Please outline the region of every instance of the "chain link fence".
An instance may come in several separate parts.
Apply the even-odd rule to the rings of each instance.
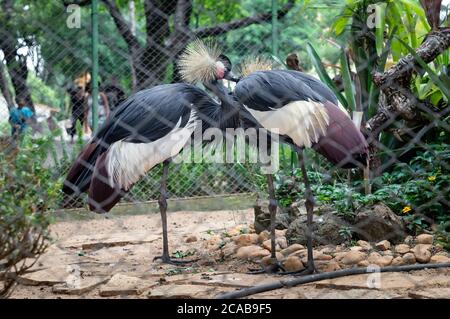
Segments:
[[[389,45],[400,45],[396,38],[407,36],[407,29],[391,30],[392,37],[384,38],[385,51],[379,52],[377,39],[357,35],[350,42],[350,49],[363,45],[368,48],[371,57],[347,51],[347,64],[353,63],[357,69],[346,73],[340,46],[330,40],[329,32],[343,33],[338,24],[330,27],[329,18],[341,16],[344,22],[349,22],[344,3],[337,1],[324,1],[314,4],[291,1],[262,1],[257,3],[232,1],[220,5],[205,1],[129,1],[123,4],[112,1],[99,1],[95,20],[99,26],[98,39],[93,39],[92,27],[93,13],[90,1],[63,1],[50,4],[31,4],[3,1],[1,57],[2,97],[0,103],[2,136],[10,135],[9,115],[12,105],[26,104],[35,112],[37,123],[31,123],[38,137],[58,127],[60,133],[53,134],[54,145],[45,163],[46,167],[55,171],[54,177],[60,180],[93,132],[93,104],[98,108],[100,122],[129,96],[138,91],[159,84],[181,81],[176,64],[180,54],[189,42],[196,38],[214,38],[234,64],[235,71],[243,58],[260,55],[274,60],[278,67],[285,67],[316,72],[328,86],[333,86],[340,104],[352,113],[357,123],[360,119],[372,135],[372,176],[380,176],[398,162],[408,163],[419,148],[431,153],[430,145],[445,139],[448,133],[448,112],[432,76],[426,75],[415,83],[412,93],[429,100],[418,107],[431,118],[424,126],[410,126],[408,108],[403,108],[405,121],[397,121],[397,113],[392,110],[392,95],[361,79],[375,71],[375,67],[387,67],[409,50],[405,47],[397,48],[386,56]],[[169,191],[171,197],[185,197],[261,191],[254,185],[260,185],[257,166],[236,163],[227,165],[203,164],[199,165],[189,164],[175,165],[170,174]],[[161,168],[157,167],[144,177],[124,199],[129,201],[144,201],[158,198]],[[290,172],[296,164],[295,155],[283,146],[281,154],[281,168]],[[366,12],[351,25],[353,34],[370,20],[370,13]],[[314,158],[313,165],[317,171],[335,173],[320,160]],[[98,102],[92,100],[92,84],[94,75],[99,84]],[[437,57],[445,73],[448,67],[447,55]],[[324,59],[327,69],[317,68],[319,55]],[[308,27],[301,25],[302,17],[315,22]],[[94,49],[99,51],[98,61],[91,60]],[[379,98],[380,112],[376,113],[375,101]],[[285,59],[292,51],[298,55],[292,59]],[[359,68],[366,63],[376,63],[369,68]],[[371,181],[373,187],[380,187],[376,178]],[[356,84],[346,82],[345,74],[351,78]],[[381,79],[377,85],[383,87],[385,79]],[[425,25],[424,17],[417,22]],[[92,70],[98,64],[99,73]],[[410,45],[419,45],[415,39]],[[437,137],[436,128],[442,132]]]
[[[334,238],[325,232],[316,233],[316,244],[356,243],[356,239],[374,240],[383,237],[392,240],[424,232],[433,232],[441,250],[449,248],[450,176],[450,121],[448,104],[450,76],[448,22],[448,9],[443,5],[439,26],[434,26],[417,1],[405,1],[398,4],[370,1],[294,1],[229,1],[189,0],[98,1],[96,11],[92,7],[97,1],[54,1],[50,3],[0,0],[0,126],[2,157],[1,191],[7,194],[0,201],[5,212],[21,211],[29,213],[66,208],[78,208],[86,205],[86,198],[67,198],[61,191],[62,183],[75,160],[92,135],[127,98],[142,90],[161,84],[183,82],[177,63],[185,47],[195,39],[214,39],[233,64],[233,71],[240,72],[239,64],[247,57],[263,56],[272,61],[273,69],[292,69],[312,74],[323,82],[336,95],[339,106],[365,134],[369,147],[369,168],[346,171],[310,150],[306,151],[308,175],[317,205],[330,208],[341,222]],[[171,163],[168,178],[168,198],[179,198],[254,193],[267,198],[267,180],[257,163],[224,163]],[[295,225],[305,192],[297,152],[282,144],[279,149],[280,168],[275,177],[276,196],[282,211],[277,227],[288,228],[287,236],[294,243],[304,228]],[[159,199],[163,166],[157,165],[141,178],[122,198],[122,202],[142,202]],[[368,208],[381,203],[387,206],[388,216],[400,225],[400,231],[393,226],[381,235],[371,233],[375,218],[361,219]],[[256,221],[262,229],[268,227],[269,215],[263,211]],[[23,109],[30,109],[35,117],[29,117]],[[98,60],[92,58],[98,50]]]

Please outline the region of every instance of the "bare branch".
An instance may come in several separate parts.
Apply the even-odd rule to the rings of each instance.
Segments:
[[[130,49],[137,48],[141,47],[136,37],[134,36],[130,27],[120,12],[119,8],[115,4],[114,0],[103,0],[103,2],[107,8],[110,13],[119,32]]]
[[[79,1],[73,0],[63,0],[63,5],[67,7],[68,6],[72,4],[75,4],[79,6],[86,6],[91,4],[91,0],[77,0]]]
[[[371,132],[378,131],[388,120],[397,115],[399,115],[408,120],[414,120],[418,118],[421,110],[426,109],[421,101],[417,100],[409,89],[410,80],[413,72],[418,68],[419,64],[411,54],[399,60],[398,63],[383,73],[375,73],[373,76],[374,83],[381,88],[386,97],[387,102],[385,107],[380,107],[377,114],[366,123],[366,129]],[[438,56],[450,47],[450,30],[442,29],[428,34],[421,46],[416,51],[417,55],[426,63],[433,61]]]
[[[196,36],[200,38],[204,37],[221,35],[229,31],[245,27],[253,24],[266,22],[270,20],[272,16],[271,12],[265,12],[267,13],[262,13],[249,17],[226,23],[222,23],[212,27],[204,27],[194,30]],[[290,0],[287,4],[278,11],[278,19],[283,18],[293,7],[295,3],[295,0]]]

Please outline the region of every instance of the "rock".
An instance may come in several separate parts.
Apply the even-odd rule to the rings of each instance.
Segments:
[[[315,261],[328,261],[332,259],[333,259],[333,257],[329,255],[323,254],[319,251],[313,250],[313,257]],[[305,253],[300,256],[299,256],[304,264],[306,264],[308,260],[307,255],[307,251],[305,251]]]
[[[336,247],[333,245],[328,245],[319,251],[322,253],[325,254],[334,254],[336,251]]]
[[[338,245],[335,247],[335,251],[336,253],[338,252],[342,252],[346,251],[346,247],[345,244],[340,244],[342,245]]]
[[[277,237],[275,241],[276,249],[277,251],[287,248],[287,241],[285,237]],[[262,244],[263,247],[268,250],[271,251],[271,240],[269,239],[265,241]]]
[[[390,249],[391,245],[389,241],[385,240],[383,240],[375,244],[375,247],[380,250],[385,251],[389,249]]]
[[[399,244],[397,245],[396,245],[394,249],[395,251],[396,252],[400,254],[405,254],[409,252],[410,250],[410,246],[406,244]]]
[[[58,284],[62,284],[72,280],[72,278],[77,277],[77,264],[73,267],[68,265],[69,266],[61,266],[40,270],[33,272],[27,273],[20,276],[18,281],[20,284],[27,285],[35,286],[39,285],[52,286]]]
[[[306,248],[302,245],[298,244],[294,244],[280,251],[284,256],[288,256],[294,252],[300,250],[304,249]]]
[[[408,294],[408,296],[414,299],[450,299],[450,288],[446,288],[442,287],[444,288],[429,288],[417,291],[418,290],[410,291]]]
[[[315,261],[315,265],[316,269],[320,272],[329,272],[336,271],[341,269],[340,265],[334,260],[331,260],[327,261]]]
[[[314,251],[313,257],[314,255],[314,260],[321,261],[328,261],[333,259],[334,258],[330,255],[319,253],[316,255]]]
[[[187,243],[191,243],[196,242],[198,241],[197,237],[194,235],[190,235],[190,236],[186,238],[185,242]]]
[[[331,242],[337,244],[343,243],[346,240],[339,232],[342,226],[347,226],[347,223],[331,212],[328,212],[319,216],[314,214],[313,225],[313,245],[326,244]],[[286,235],[287,240],[291,243],[296,243],[306,245],[307,241],[306,235],[307,231],[306,222],[306,216],[300,216],[289,225]]]
[[[266,230],[263,231],[258,234],[258,242],[261,243],[262,243],[270,238],[270,232]]]
[[[108,282],[100,288],[99,295],[103,297],[117,296],[136,295],[140,295],[144,291],[158,284],[156,281],[146,280],[136,277],[134,277],[119,273],[114,275]]]
[[[437,255],[443,256],[447,257],[450,257],[450,254],[445,251],[440,251],[435,254]]]
[[[239,225],[227,231],[228,235],[232,237],[247,233],[249,232],[248,230],[248,226],[246,225]]]
[[[361,261],[366,258],[366,254],[362,252],[354,251],[350,251],[344,254],[343,257],[340,261],[344,264],[349,265],[353,265],[357,264]]]
[[[267,250],[259,246],[254,245],[250,246],[241,247],[237,250],[236,257],[240,259],[249,260],[253,260],[264,257],[270,254],[271,253]]]
[[[275,232],[276,238],[281,237],[286,237],[286,235],[287,229],[275,229]]]
[[[352,251],[362,251],[364,250],[363,247],[359,246],[354,246],[349,249]]]
[[[391,265],[393,266],[397,266],[404,265],[405,263],[402,257],[398,256],[399,257],[396,257],[392,260]]]
[[[271,259],[272,261],[271,255],[270,255],[263,257],[261,260],[261,264],[263,267],[267,266],[271,264]],[[278,261],[282,261],[284,258],[284,257],[280,252],[276,252],[276,257]]]
[[[335,254],[335,260],[340,262],[345,256],[348,253],[346,252],[339,252]]]
[[[361,247],[364,251],[368,251],[372,249],[372,247],[370,243],[366,241],[362,240],[358,240],[357,243],[357,245]]]
[[[303,249],[295,251],[288,256],[294,256],[302,258],[306,256],[307,256],[307,249]]]
[[[231,243],[228,243],[224,246],[222,248],[222,256],[225,258],[227,258],[234,255],[236,251],[239,247],[233,242],[229,242]]]
[[[433,235],[427,234],[422,234],[416,237],[416,242],[419,244],[432,244],[434,239]]]
[[[183,284],[173,284],[171,285],[164,285],[154,288],[150,290],[147,297],[150,299],[203,299],[210,298],[216,295],[219,291],[219,287],[199,285]],[[221,287],[220,290],[222,292],[231,290],[232,288],[224,289],[226,288]]]
[[[369,255],[368,260],[369,264],[373,264],[383,267],[390,265],[393,259],[393,257],[391,256],[382,256],[378,253],[377,252],[373,252]]]
[[[262,246],[263,248],[268,250],[271,251],[271,240],[269,239],[265,241],[262,244]]]
[[[376,242],[381,241],[387,238],[395,242],[401,240],[405,237],[405,226],[401,217],[398,216],[388,207],[383,203],[379,203],[372,206],[366,206],[357,210],[354,222],[354,231],[359,238],[371,242]]]
[[[450,258],[446,256],[440,255],[435,255],[430,258],[430,263],[450,263]]]
[[[358,265],[358,266],[363,267],[367,267],[369,266],[369,262],[367,260],[363,260],[359,262]]]
[[[294,220],[300,216],[302,215],[306,215],[307,213],[305,204],[305,200],[301,200],[291,204],[288,209],[288,213],[290,217]]]
[[[384,256],[394,256],[394,253],[390,250],[385,250],[387,251],[383,251],[382,254]]]
[[[382,298],[385,298],[384,292],[401,289],[405,291],[415,291],[427,287],[435,287],[438,285],[444,287],[448,287],[450,283],[450,277],[447,275],[442,275],[436,274],[430,275],[430,273],[420,274],[409,274],[401,272],[392,272],[388,273],[382,273],[380,277],[379,285],[375,285],[371,287],[383,291],[383,295]],[[365,274],[359,275],[348,276],[316,282],[316,288],[327,288],[345,290],[350,291],[350,289],[362,289],[367,290],[370,277],[373,277],[373,274]],[[362,290],[359,294],[361,295]]]
[[[71,282],[66,282],[61,284],[57,284],[52,287],[52,292],[56,294],[80,295],[81,295],[90,291],[109,280],[109,277],[83,277]]]
[[[283,265],[286,270],[286,271],[290,272],[303,270],[304,268],[304,266],[300,258],[295,256],[288,256],[285,261],[284,259]]]
[[[430,246],[428,245],[422,244],[418,244],[413,248],[413,252],[416,260],[420,263],[427,263],[429,262],[431,257],[431,253],[429,250]]]
[[[255,215],[254,226],[255,232],[258,234],[270,228],[270,213],[268,207],[270,201],[258,199],[255,204],[253,208],[254,208],[254,217]],[[276,228],[282,229],[287,227],[290,222],[289,218],[286,214],[281,211],[280,207],[277,206],[276,221]]]
[[[130,245],[139,245],[153,242],[159,240],[160,236],[154,234],[147,231],[142,231],[138,232],[118,233],[113,233],[86,235],[82,235],[72,236],[68,239],[64,241],[59,244],[60,247],[69,248],[75,248],[84,250],[93,249],[99,249],[107,247],[112,247]]]
[[[278,237],[277,239],[276,237],[276,242],[277,246],[281,249],[284,249],[288,247],[288,245],[287,241],[285,237]]]
[[[235,236],[233,239],[235,244],[239,247],[254,245],[256,245],[258,242],[258,235],[256,234],[241,234],[243,235]]]
[[[402,257],[404,264],[414,264],[416,263],[416,259],[414,254],[412,253],[407,253],[402,256]]]
[[[213,235],[211,238],[206,241],[205,245],[206,249],[210,250],[214,250],[218,249],[220,245],[223,241],[220,235]]]
[[[409,235],[410,236],[408,236],[404,239],[404,243],[410,246],[414,244],[414,239],[413,237]]]

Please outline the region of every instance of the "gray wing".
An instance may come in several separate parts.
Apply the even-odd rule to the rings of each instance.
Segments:
[[[323,83],[314,77],[308,74],[302,72],[291,70],[284,70],[281,72],[285,72],[301,80],[307,85],[315,92],[319,94],[323,97],[330,102],[331,102],[336,105],[338,105],[338,101],[336,96],[332,90],[330,89]]]
[[[239,102],[252,109],[259,111],[269,111],[280,108],[291,102],[298,101],[311,101],[324,103],[327,99],[315,92],[303,81],[287,72],[273,71],[259,71],[251,74],[238,82],[234,91],[235,95]]]

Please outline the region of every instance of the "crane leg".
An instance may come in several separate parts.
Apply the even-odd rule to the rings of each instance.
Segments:
[[[303,150],[298,150],[298,161],[300,165],[302,173],[304,185],[305,185],[305,204],[307,212],[307,227],[306,231],[307,245],[307,263],[306,268],[300,271],[288,272],[280,273],[283,275],[293,275],[297,276],[313,274],[314,273],[318,273],[314,263],[312,238],[313,230],[312,228],[313,224],[313,219],[314,197],[310,185],[306,170],[304,157]]]
[[[276,220],[277,202],[275,198],[275,190],[273,182],[273,175],[268,173],[267,177],[269,197],[269,207],[268,205],[270,216],[270,227],[271,249],[271,259],[270,264],[262,269],[258,270],[251,270],[250,272],[251,274],[264,273],[275,273],[280,270],[285,271],[283,267],[276,257],[276,231],[275,233]]]
[[[313,223],[313,219],[314,197],[310,185],[306,170],[303,149],[298,152],[298,161],[301,167],[302,174],[305,187],[305,203],[307,214],[307,228],[306,232],[307,244],[307,264],[305,269],[301,271],[293,273],[291,274],[298,275],[303,275],[312,274],[317,272],[314,262],[313,251],[313,243],[312,239],[313,229],[312,230]]]
[[[163,237],[163,252],[162,256],[156,256],[153,260],[161,259],[162,263],[177,265],[181,265],[191,263],[197,260],[182,261],[178,260],[171,260],[169,253],[168,240],[167,217],[167,196],[168,198],[167,189],[167,182],[168,172],[170,161],[171,160],[167,160],[163,162],[163,171],[160,183],[160,196],[158,200],[162,223]]]

